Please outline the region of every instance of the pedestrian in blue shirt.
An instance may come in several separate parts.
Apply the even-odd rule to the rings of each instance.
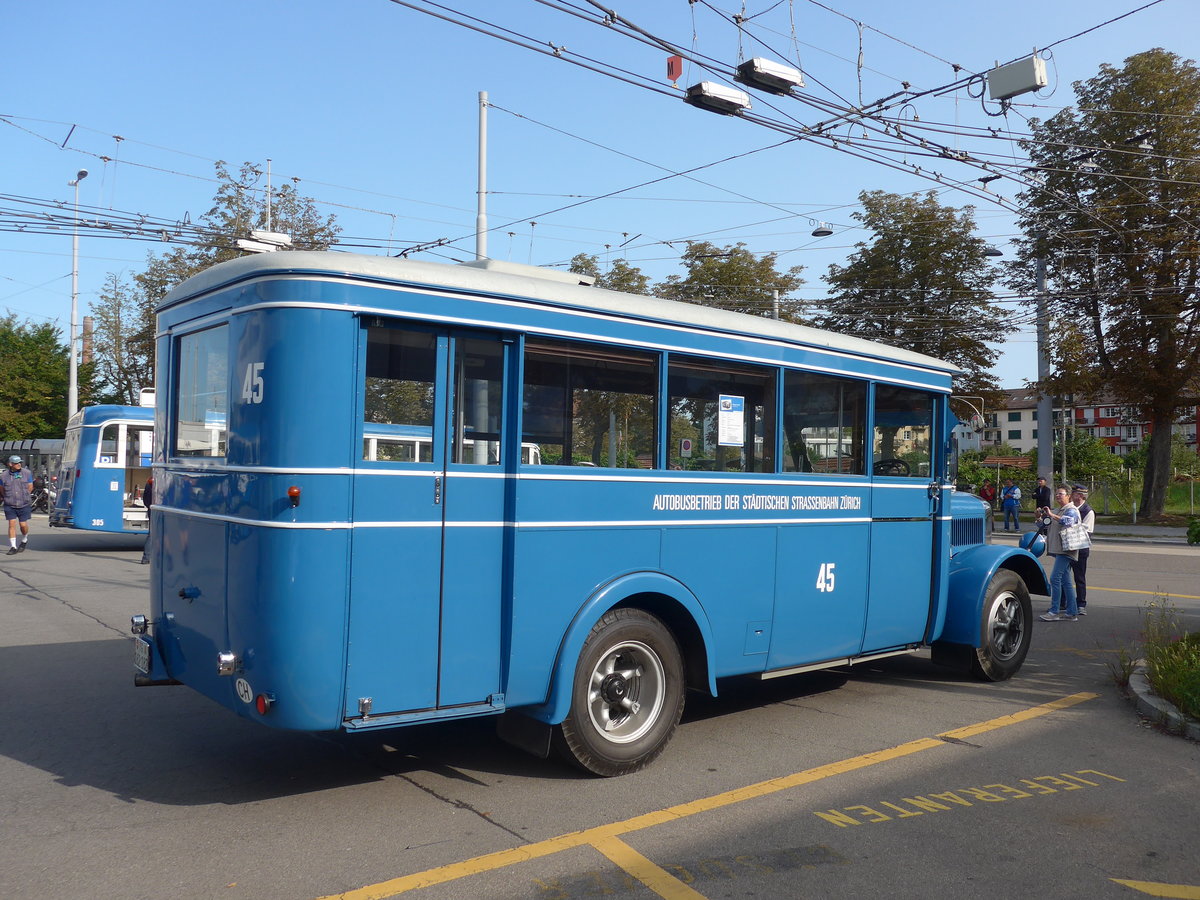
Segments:
[[[1020,531],[1019,512],[1021,493],[1019,486],[1015,485],[1011,479],[1006,479],[1001,494],[1001,506],[1004,517],[1004,531]],[[1011,518],[1012,528],[1008,527]]]
[[[31,491],[33,480],[31,473],[23,467],[23,460],[19,455],[9,456],[7,468],[0,470],[0,493],[3,497],[3,507],[8,526],[10,545],[7,555],[14,555],[25,550],[28,542],[29,521],[32,508],[32,500]],[[19,545],[17,538],[18,524],[21,534],[21,539]]]

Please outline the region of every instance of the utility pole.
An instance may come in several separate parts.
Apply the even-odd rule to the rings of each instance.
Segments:
[[[1037,372],[1040,389],[1037,411],[1038,436],[1037,440],[1038,460],[1038,477],[1045,477],[1048,483],[1053,483],[1053,445],[1054,427],[1052,398],[1044,391],[1044,383],[1051,373],[1048,352],[1048,314],[1046,292],[1046,261],[1039,248],[1039,255],[1036,259],[1037,347]]]
[[[478,166],[476,233],[476,260],[487,259],[487,215],[486,211],[487,149],[487,120],[488,94],[484,90],[478,93],[479,111]]]
[[[89,175],[87,169],[79,169],[75,179],[67,183],[74,188],[74,218],[72,254],[70,332],[68,404],[68,418],[73,417],[78,410],[78,351],[77,347],[78,317],[78,262],[79,240],[79,183]]]

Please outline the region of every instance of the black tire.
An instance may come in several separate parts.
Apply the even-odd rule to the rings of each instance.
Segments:
[[[1015,573],[1009,570],[1000,570],[993,577],[989,585],[981,616],[981,646],[975,650],[971,665],[972,674],[984,681],[1002,681],[1012,677],[1022,666],[1031,644],[1033,619],[1031,598],[1024,581]]]
[[[644,768],[662,753],[681,717],[685,695],[684,675],[681,655],[675,637],[659,619],[642,610],[623,608],[608,611],[593,627],[580,653],[574,676],[570,712],[555,734],[559,750],[570,762],[591,773],[606,777],[628,774]]]

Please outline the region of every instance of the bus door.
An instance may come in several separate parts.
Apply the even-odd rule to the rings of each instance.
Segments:
[[[930,612],[934,582],[934,553],[940,478],[938,445],[935,436],[935,395],[917,390],[880,384],[874,388],[872,463],[873,486],[868,605],[863,651],[868,652],[922,642]]]
[[[499,336],[423,331],[373,319],[364,326],[361,342],[363,408],[361,462],[357,463],[353,494],[348,665],[345,715],[349,718],[499,702],[504,543],[508,481],[504,475],[515,467],[514,450],[502,439],[506,374],[509,368],[509,343]]]

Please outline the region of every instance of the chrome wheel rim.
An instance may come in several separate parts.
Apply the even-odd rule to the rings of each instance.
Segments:
[[[1005,591],[995,598],[990,609],[988,626],[992,651],[998,659],[1007,660],[1016,656],[1020,650],[1026,626],[1024,610],[1019,598],[1012,591]]]
[[[597,662],[589,678],[588,691],[588,707],[590,720],[597,733],[613,743],[626,743],[638,740],[648,732],[658,719],[664,703],[666,679],[662,661],[648,645],[634,640],[614,645]]]

